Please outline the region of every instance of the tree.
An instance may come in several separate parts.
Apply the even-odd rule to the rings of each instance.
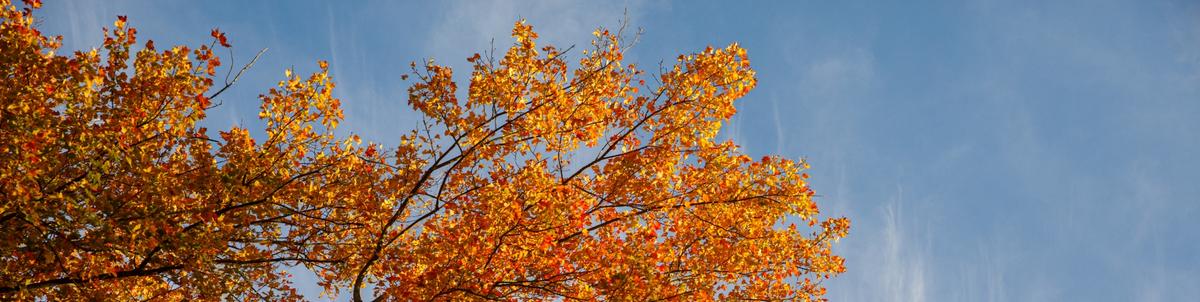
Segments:
[[[197,124],[236,78],[214,85],[220,60],[213,51],[231,46],[220,31],[213,30],[213,42],[193,49],[182,45],[159,51],[150,40],[138,47],[135,30],[121,16],[105,34],[102,50],[56,55],[61,39],[42,36],[32,15],[37,0],[19,6],[3,0],[0,51],[0,299],[71,300],[100,297],[116,300],[296,300],[285,267],[300,266],[317,273],[328,294],[350,295],[354,300],[461,299],[639,300],[780,299],[815,300],[825,294],[820,282],[844,271],[843,259],[831,252],[832,243],[846,235],[850,223],[844,218],[819,219],[803,163],[773,156],[753,161],[729,141],[717,141],[718,129],[736,112],[733,104],[756,84],[745,50],[736,45],[681,56],[648,84],[643,69],[623,62],[623,33],[600,29],[574,66],[565,61],[572,48],[538,47],[536,33],[522,21],[513,26],[514,44],[501,57],[473,55],[469,89],[460,94],[450,69],[430,62],[412,65],[408,104],[425,115],[424,127],[406,133],[393,149],[332,133],[343,117],[326,62],[308,77],[286,72],[284,80],[261,97],[260,115],[267,124],[257,139],[247,129],[235,126],[212,137]]]

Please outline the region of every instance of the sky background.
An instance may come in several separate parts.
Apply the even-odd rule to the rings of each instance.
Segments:
[[[258,95],[282,79],[285,67],[304,73],[316,71],[316,60],[328,59],[347,115],[341,133],[356,133],[372,141],[391,143],[420,120],[406,105],[407,82],[398,79],[411,62],[433,57],[466,75],[466,56],[492,48],[506,49],[513,21],[524,17],[543,36],[542,43],[587,45],[596,26],[616,27],[627,11],[631,25],[645,31],[626,59],[649,68],[679,55],[739,41],[748,51],[760,84],[738,104],[739,114],[722,132],[754,157],[771,154],[808,159],[823,215],[851,217],[852,231],[836,248],[847,260],[848,272],[826,283],[834,301],[1187,301],[1200,294],[1200,1],[1008,1],[972,0],[833,4],[828,1],[751,2],[571,2],[563,1],[407,3],[372,1],[339,3],[310,1],[266,2],[216,1],[48,1],[38,15],[45,33],[64,36],[64,50],[88,49],[101,45],[101,29],[122,13],[139,31],[139,39],[154,39],[158,45],[209,43],[209,30],[219,26],[234,46],[233,65],[241,65],[262,48],[270,49],[235,87],[221,96],[225,105],[210,113],[209,128],[224,129],[235,123],[257,129]],[[320,290],[303,283],[310,278],[299,272],[302,292],[315,296]]]

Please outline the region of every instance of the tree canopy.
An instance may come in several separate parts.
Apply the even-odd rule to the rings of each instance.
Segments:
[[[424,116],[423,127],[400,133],[398,146],[385,146],[333,133],[343,116],[325,61],[307,76],[287,71],[283,80],[260,96],[263,129],[230,128],[213,132],[200,125],[232,82],[218,73],[223,61],[213,52],[232,46],[218,29],[207,45],[156,47],[151,39],[141,43],[123,16],[116,19],[100,48],[59,55],[61,37],[45,37],[33,16],[38,1],[17,4],[1,0],[3,22],[0,32],[0,299],[37,300],[299,300],[285,267],[302,267],[316,273],[327,294],[361,300],[820,300],[826,290],[819,283],[844,271],[844,260],[830,251],[834,242],[848,233],[847,218],[820,218],[803,162],[772,156],[754,160],[717,134],[736,111],[734,104],[757,84],[745,50],[736,44],[678,56],[674,64],[650,73],[622,59],[628,46],[623,31],[597,30],[591,43],[579,50],[540,45],[532,27],[521,20],[512,29],[513,44],[503,53],[473,55],[467,91],[459,91],[450,68],[428,61],[413,65],[406,103]]]

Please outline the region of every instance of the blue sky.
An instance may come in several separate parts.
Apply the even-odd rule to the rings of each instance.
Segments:
[[[679,54],[740,41],[748,50],[760,85],[739,104],[740,113],[723,132],[753,155],[775,154],[808,159],[823,212],[853,219],[851,235],[839,244],[850,271],[827,284],[833,301],[1185,301],[1200,296],[1200,74],[1200,3],[1188,1],[1009,1],[971,0],[835,4],[828,1],[751,2],[511,2],[366,3],[198,1],[192,2],[49,2],[39,13],[45,33],[65,35],[65,49],[86,49],[100,45],[100,29],[122,13],[139,29],[139,38],[153,38],[158,45],[206,43],[213,26],[227,32],[240,63],[262,48],[271,49],[237,86],[222,96],[226,105],[209,115],[212,129],[241,124],[256,128],[257,96],[282,78],[283,69],[316,70],[316,60],[329,60],[346,110],[345,130],[387,144],[419,121],[405,106],[406,84],[398,78],[410,61],[432,57],[462,70],[470,53],[508,46],[512,21],[525,17],[549,44],[587,44],[595,26],[616,26],[627,9],[632,25],[646,31],[626,59],[651,67]]]

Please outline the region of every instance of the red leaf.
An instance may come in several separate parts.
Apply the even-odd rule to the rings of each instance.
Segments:
[[[220,45],[224,47],[231,47],[231,46],[228,42],[226,37],[223,32],[219,31],[219,29],[215,28],[210,32],[212,37],[217,39]]]

